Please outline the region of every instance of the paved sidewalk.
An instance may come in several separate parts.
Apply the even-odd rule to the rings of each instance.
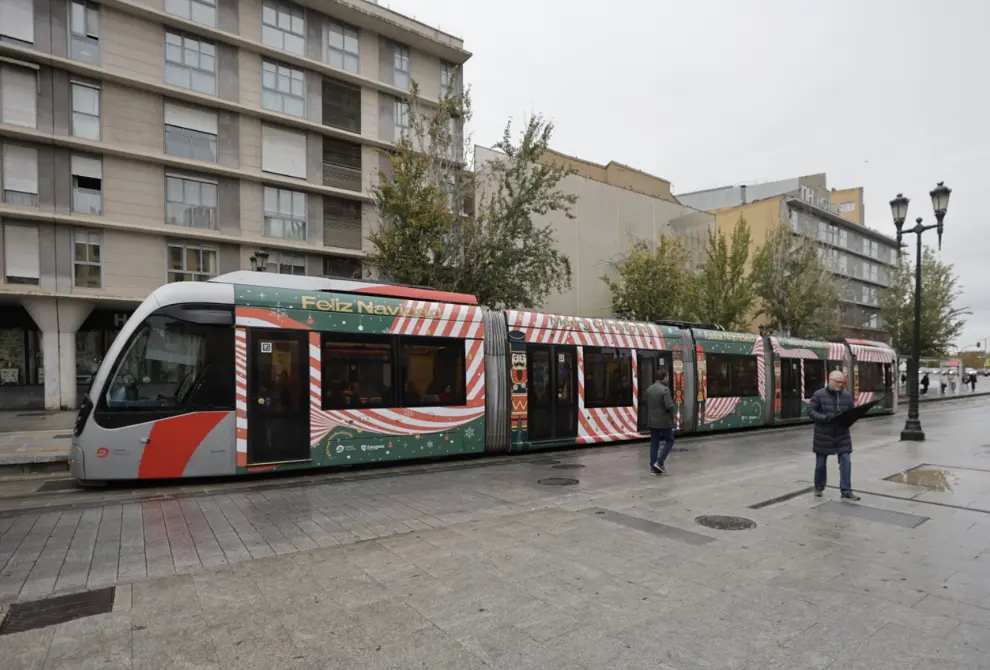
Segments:
[[[224,494],[221,488],[188,498],[135,505],[107,504],[65,511],[0,515],[0,603],[118,583],[115,612],[0,638],[0,668],[513,668],[990,668],[990,515],[971,509],[990,509],[990,448],[982,434],[990,401],[976,400],[928,410],[924,416],[927,443],[897,443],[901,417],[861,422],[855,429],[854,484],[863,496],[861,504],[841,503],[831,488],[823,501],[805,494],[752,510],[751,505],[810,487],[809,429],[742,435],[678,445],[667,478],[645,475],[645,447],[596,449],[551,455],[561,464],[520,462],[371,479]],[[756,528],[731,532],[705,528],[694,521],[701,514],[739,515],[755,521]],[[903,476],[926,487],[884,480],[926,462],[939,466]],[[579,484],[557,488],[537,483],[547,477],[573,477]]]

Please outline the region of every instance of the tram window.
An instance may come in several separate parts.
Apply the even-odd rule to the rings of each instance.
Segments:
[[[117,411],[177,410],[181,411],[232,410],[235,406],[233,328],[192,323],[161,315],[154,315],[145,322],[130,343],[107,388],[104,401],[108,410]]]
[[[881,363],[867,362],[858,362],[859,382],[859,391],[871,392],[882,391],[886,390],[885,383],[885,376]]]
[[[718,354],[707,354],[706,360],[707,378],[707,395],[712,398],[725,397],[743,397],[759,395],[758,376],[758,362],[756,356],[748,355]]]
[[[825,361],[804,359],[803,363],[804,367],[804,394],[805,398],[810,398],[816,390],[823,388],[825,385]]]
[[[326,332],[322,342],[322,374],[323,410],[391,407],[395,406],[393,388],[393,352],[389,339],[385,337],[358,337]]]
[[[589,408],[632,406],[632,362],[631,351],[627,349],[584,347],[583,353],[584,359],[585,407]]]
[[[400,339],[400,380],[402,392],[401,404],[408,407],[425,406],[457,406],[466,404],[465,395],[465,367],[464,344],[463,340],[430,338],[404,338]]]

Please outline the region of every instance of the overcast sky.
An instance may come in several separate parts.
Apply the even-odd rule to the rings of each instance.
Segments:
[[[379,0],[382,4],[463,38],[472,56],[464,70],[472,89],[475,114],[471,129],[476,143],[489,146],[498,139],[506,121],[536,111],[555,122],[553,149],[601,163],[615,160],[670,180],[676,192],[825,172],[831,187],[865,187],[867,225],[893,236],[888,201],[901,191],[911,199],[909,217],[935,222],[928,193],[941,180],[952,188],[941,257],[954,265],[964,287],[963,303],[974,312],[958,345],[965,348],[990,337],[990,254],[988,250],[990,137],[990,4],[987,0],[830,0],[822,3],[809,0],[614,0],[594,3],[568,0]],[[937,239],[933,230],[924,239],[934,246]]]

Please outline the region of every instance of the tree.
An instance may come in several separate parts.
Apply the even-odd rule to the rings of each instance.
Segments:
[[[833,334],[837,331],[837,311],[840,294],[840,285],[818,256],[818,248],[814,241],[794,233],[785,226],[778,225],[769,231],[766,240],[754,256],[752,273],[753,287],[759,306],[758,314],[767,318],[764,326],[785,336],[814,339]]]
[[[964,317],[972,313],[966,308],[956,306],[963,291],[954,273],[952,265],[941,262],[932,248],[926,247],[923,252],[922,267],[921,342],[921,356],[939,357],[947,354],[954,340],[961,335],[965,322]],[[905,258],[892,274],[890,288],[881,295],[880,309],[885,325],[891,334],[892,346],[900,353],[907,355],[912,352],[913,342],[915,287],[914,263]]]
[[[693,302],[693,289],[692,274],[689,268],[689,254],[680,238],[660,233],[655,249],[645,240],[635,241],[629,251],[612,264],[618,278],[606,276],[601,277],[612,293],[612,310],[618,317],[631,320],[652,321],[690,318]]]
[[[381,224],[369,236],[372,263],[386,279],[476,295],[480,302],[495,309],[538,306],[552,292],[569,288],[571,271],[569,259],[556,248],[553,227],[533,220],[552,212],[562,212],[568,219],[576,197],[559,189],[560,181],[571,172],[566,168],[539,162],[551,139],[553,125],[536,115],[528,119],[518,141],[513,140],[510,121],[495,148],[504,154],[504,158],[488,162],[473,173],[465,169],[462,159],[469,142],[460,140],[454,119],[470,119],[470,93],[445,95],[436,106],[424,104],[413,81],[408,102],[407,130],[387,153],[391,174],[382,172],[373,193]],[[472,200],[474,205],[466,210],[464,202]]]
[[[750,229],[744,218],[740,216],[729,238],[720,230],[709,231],[705,260],[698,269],[694,284],[695,288],[695,302],[693,310],[698,321],[720,324],[728,330],[741,330],[746,327],[750,310],[755,300],[752,288],[752,279],[746,272],[746,264],[749,257],[751,242]]]

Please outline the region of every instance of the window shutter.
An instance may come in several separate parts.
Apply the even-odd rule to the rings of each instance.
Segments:
[[[96,179],[102,179],[102,165],[101,160],[77,155],[71,156],[71,167],[72,175],[77,176],[88,177]]]
[[[307,141],[306,134],[282,129],[266,125],[262,125],[262,171],[305,179],[307,174],[306,165]]]
[[[362,188],[361,157],[361,146],[350,142],[323,137],[323,185],[330,186],[360,192]]]
[[[4,249],[5,271],[6,276],[29,279],[40,279],[40,253],[38,229],[36,226],[18,225],[7,223],[4,227]]]
[[[36,148],[10,144],[3,144],[2,168],[2,189],[38,195],[38,157]]]
[[[164,116],[166,125],[170,125],[214,135],[218,135],[218,121],[216,113],[197,108],[166,102]]]
[[[34,5],[33,0],[0,0],[0,34],[14,39],[34,44]]]
[[[17,67],[5,66],[0,69],[0,100],[2,104],[0,111],[0,119],[5,123],[34,128],[37,126],[37,92],[36,73],[32,70]],[[1,5],[7,0],[0,0]],[[0,25],[3,25],[2,19]]]
[[[324,246],[337,247],[351,249],[361,249],[363,237],[361,202],[325,196],[324,201]]]
[[[322,83],[323,125],[329,126],[356,133],[361,133],[361,89],[345,83],[330,79],[324,79]]]

